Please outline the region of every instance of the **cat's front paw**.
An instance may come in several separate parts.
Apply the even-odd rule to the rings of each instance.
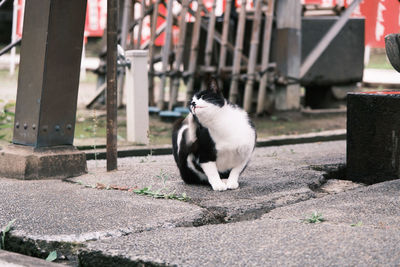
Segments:
[[[239,183],[236,181],[230,181],[228,178],[227,185],[227,189],[237,189],[239,187]]]
[[[214,191],[223,191],[227,190],[227,184],[226,184],[221,181],[217,183],[215,183],[211,185]]]

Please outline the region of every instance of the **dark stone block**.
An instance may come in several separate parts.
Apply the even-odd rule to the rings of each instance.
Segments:
[[[87,173],[86,156],[84,152],[81,152],[72,146],[59,146],[48,148],[35,148],[27,146],[17,145],[11,145],[0,150],[0,176],[25,180],[38,179],[61,179],[78,176]]]
[[[400,92],[389,91],[387,92],[351,93],[347,96],[348,105],[347,118],[347,178],[354,181],[371,184],[400,178]]]

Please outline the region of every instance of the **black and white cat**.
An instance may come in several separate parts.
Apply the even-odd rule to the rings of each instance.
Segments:
[[[218,87],[216,80],[212,79],[209,84],[207,90],[201,91],[194,95],[189,105],[190,113],[186,118],[177,122],[174,127],[172,136],[173,150],[174,157],[184,182],[191,184],[208,183],[212,186],[213,190],[223,191],[229,189],[235,189],[239,187],[238,178],[247,165],[250,159],[255,146],[256,134],[254,127],[246,112],[237,106],[229,103],[223,96]],[[226,182],[222,181],[221,178],[228,178]]]

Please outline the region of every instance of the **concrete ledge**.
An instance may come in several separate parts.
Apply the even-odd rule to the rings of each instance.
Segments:
[[[258,140],[256,145],[257,147],[276,146],[286,145],[293,144],[301,144],[317,142],[329,141],[346,140],[346,132],[345,128],[340,130],[336,130],[326,131],[315,133],[311,133],[296,135],[289,135],[275,136],[268,138]],[[168,145],[151,147],[145,146],[132,146],[122,147],[118,149],[118,158],[127,157],[139,156],[156,155],[167,155],[172,154],[172,146]],[[101,159],[106,159],[106,148],[93,150],[93,149],[82,150],[86,155],[86,160]]]
[[[40,259],[27,256],[15,253],[9,252],[4,250],[0,250],[0,266],[7,267],[23,267],[35,267],[39,266],[46,267],[51,267],[62,266],[62,265],[50,262]]]
[[[86,157],[84,153],[79,151],[74,146],[61,146],[46,148],[37,148],[13,144],[3,148],[0,151],[0,176],[10,178],[14,178],[26,180],[33,179],[51,179],[53,178],[62,179],[81,175],[87,172]]]

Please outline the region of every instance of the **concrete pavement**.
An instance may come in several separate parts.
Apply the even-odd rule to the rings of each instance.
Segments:
[[[280,264],[289,266],[310,265],[372,265],[391,266],[400,264],[400,200],[399,196],[400,184],[398,180],[367,186],[344,181],[345,141],[332,141],[306,144],[256,148],[251,163],[242,175],[240,189],[226,192],[213,192],[209,186],[192,186],[183,184],[171,155],[124,158],[119,160],[119,171],[106,173],[104,160],[88,161],[89,174],[68,180],[24,181],[0,178],[0,193],[3,199],[0,203],[0,225],[5,225],[16,218],[15,226],[6,239],[6,248],[17,252],[44,258],[55,249],[59,256],[59,261],[74,266],[130,266],[138,264],[147,266],[241,266],[245,265],[268,266]],[[141,189],[149,186],[153,192],[163,188],[165,193],[173,192],[177,195],[185,194],[191,199],[186,201],[159,199],[138,195],[128,189]],[[321,223],[314,224],[304,221],[315,211],[320,212],[325,220]]]

